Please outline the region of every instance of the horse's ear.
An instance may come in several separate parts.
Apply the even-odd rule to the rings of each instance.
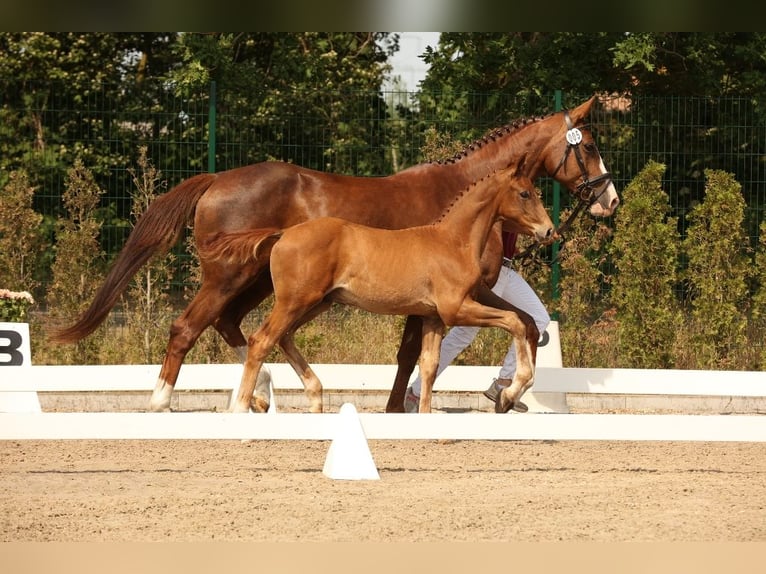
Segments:
[[[524,167],[527,157],[527,153],[522,153],[514,167],[512,163],[509,167],[513,168],[513,174],[516,175],[524,172]]]
[[[572,121],[575,125],[583,121],[590,113],[591,109],[593,105],[596,101],[596,96],[594,95],[589,99],[585,102],[574,109],[570,110],[569,114]]]

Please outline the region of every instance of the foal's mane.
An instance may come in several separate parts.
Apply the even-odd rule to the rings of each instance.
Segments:
[[[503,126],[491,129],[484,135],[464,147],[461,151],[456,153],[453,157],[446,159],[435,160],[429,163],[442,165],[453,164],[469,156],[472,152],[476,151],[486,145],[489,145],[503,138],[507,137],[520,131],[524,128],[548,118],[557,112],[552,112],[544,116],[537,116],[530,118],[521,118]]]
[[[483,181],[495,175],[498,171],[496,170],[470,183],[455,196],[438,217],[431,225],[435,225],[441,222],[463,198],[473,188]]]

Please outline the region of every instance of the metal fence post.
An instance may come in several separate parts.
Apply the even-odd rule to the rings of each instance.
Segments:
[[[208,172],[213,174],[216,170],[216,86],[216,82],[211,80],[209,91],[208,139]]]
[[[559,290],[560,270],[560,265],[558,261],[559,247],[558,241],[552,245],[552,267],[551,271],[552,293],[552,301],[558,301],[560,294]],[[560,183],[554,179],[553,186],[553,195],[552,218],[554,227],[558,227],[560,219]],[[555,112],[562,111],[562,90],[555,90]],[[554,311],[551,318],[558,321],[558,312]]]

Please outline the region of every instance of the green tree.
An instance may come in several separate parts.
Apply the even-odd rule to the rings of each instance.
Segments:
[[[639,33],[624,33],[611,50],[614,56],[614,67],[630,72],[634,86],[629,90],[635,95],[707,96],[714,97],[728,95],[747,97],[760,97],[766,87],[766,33],[760,32],[643,32]]]
[[[736,363],[737,353],[746,343],[746,331],[749,302],[748,284],[751,262],[745,251],[746,245],[743,223],[745,204],[740,185],[731,174],[709,169],[705,174],[707,179],[706,195],[702,203],[694,207],[689,216],[691,223],[682,246],[689,260],[686,276],[691,288],[692,324],[690,330],[693,347],[702,368],[729,368]]]
[[[113,33],[30,32],[16,33],[0,32],[0,84],[2,88],[0,104],[0,166],[8,169],[27,168],[33,184],[48,188],[47,182],[62,178],[78,156],[98,178],[106,176],[113,166],[124,165],[126,157],[118,146],[113,147],[117,140],[141,135],[139,129],[122,115],[133,110],[157,108],[158,98],[148,96],[150,83],[144,82],[150,72],[160,78],[172,63],[160,53],[168,54],[174,35],[166,33],[117,34]]]
[[[60,221],[56,240],[56,258],[52,266],[53,281],[48,291],[49,318],[55,324],[70,323],[90,302],[103,277],[103,255],[98,239],[101,223],[95,216],[95,211],[103,191],[96,185],[93,174],[77,159],[74,166],[69,170],[63,199],[68,216]],[[57,347],[54,353],[61,359],[85,364],[97,360],[101,342],[97,333],[71,346]],[[103,324],[100,328],[102,335],[107,326]]]
[[[604,223],[589,217],[580,217],[573,222],[560,253],[561,269],[560,296],[553,304],[553,309],[559,316],[563,364],[570,367],[607,367],[617,364],[617,354],[614,331],[614,310],[609,308],[606,299],[602,296],[604,282],[607,278],[601,268],[607,255],[607,245],[612,231]],[[568,214],[561,216],[565,220]]]
[[[665,165],[651,161],[623,192],[623,204],[616,214],[616,228],[610,248],[617,271],[612,283],[611,297],[617,312],[620,358],[620,366],[631,368],[673,368],[675,334],[681,326],[681,318],[675,294],[680,243],[676,219],[666,217],[670,210],[669,199],[661,186]]]
[[[181,35],[177,50],[180,65],[170,76],[179,93],[200,98],[207,97],[210,81],[216,81],[218,97],[218,138],[223,141],[235,132],[250,144],[245,148],[217,149],[217,170],[225,169],[272,158],[293,162],[320,170],[363,175],[380,175],[390,172],[389,148],[381,122],[387,118],[387,107],[380,91],[388,65],[387,57],[396,47],[395,39],[384,33],[186,33]]]
[[[754,276],[756,281],[755,288],[755,292],[752,301],[752,330],[756,333],[762,333],[766,332],[766,220],[761,222],[759,230],[760,231],[758,244],[755,257]],[[760,354],[757,367],[762,370],[766,370],[766,343],[762,337],[754,340],[760,340]]]
[[[131,339],[141,341],[140,351],[131,357],[127,351],[130,347],[121,349],[118,360],[150,364],[161,362],[167,340],[168,326],[173,317],[173,309],[170,303],[168,288],[173,278],[173,264],[175,256],[172,252],[158,257],[147,263],[133,279],[123,301],[123,310],[126,316],[126,331],[123,335]],[[151,163],[147,155],[147,147],[140,147],[138,159],[138,169],[129,169],[135,188],[132,214],[134,220],[138,220],[161,189],[163,184],[160,173]]]
[[[38,284],[36,277],[38,264],[45,246],[45,241],[41,231],[42,216],[31,209],[34,191],[24,170],[10,173],[9,181],[0,191],[0,287],[11,290],[34,292]]]
[[[439,123],[439,131],[451,131],[459,140],[475,139],[481,132],[517,117],[539,115],[554,111],[554,90],[562,90],[566,108],[595,93],[601,96],[603,105],[594,110],[591,120],[611,165],[617,182],[626,186],[651,158],[666,164],[666,191],[673,200],[682,234],[686,226],[685,213],[704,196],[704,170],[714,169],[737,173],[741,180],[763,181],[760,158],[766,155],[766,138],[762,137],[766,116],[762,95],[766,86],[766,33],[696,32],[598,33],[548,32],[462,33],[442,33],[438,47],[427,52],[424,58],[431,66],[418,99],[418,110],[414,114],[424,130],[428,123]],[[745,189],[748,206],[763,210],[764,185]],[[756,237],[758,221],[750,218],[747,222],[750,237]],[[689,121],[678,121],[682,98]]]

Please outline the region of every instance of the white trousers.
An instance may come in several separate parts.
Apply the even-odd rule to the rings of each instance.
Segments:
[[[529,314],[533,319],[541,335],[550,323],[550,317],[544,305],[535,292],[520,275],[513,270],[504,266],[501,269],[497,282],[491,290],[496,294],[511,304]],[[440,349],[440,358],[437,373],[437,378],[452,362],[475,338],[479,331],[479,327],[457,326],[451,328],[443,340]],[[512,343],[504,359],[498,378],[511,379],[515,373],[516,367],[516,358],[515,345]],[[421,380],[419,374],[411,385],[414,393],[419,396],[421,388]]]

